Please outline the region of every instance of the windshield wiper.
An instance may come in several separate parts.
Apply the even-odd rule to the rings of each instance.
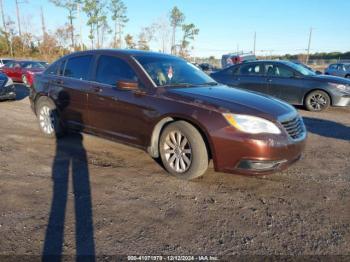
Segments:
[[[215,86],[219,84],[216,82],[206,82],[208,83],[198,84],[201,86]]]
[[[216,82],[208,82],[206,83],[199,84],[183,83],[179,83],[169,84],[158,86],[161,87],[188,87],[205,86],[215,86],[219,84]]]
[[[196,85],[189,83],[176,83],[172,84],[168,84],[159,86],[160,87],[191,87],[196,86]]]

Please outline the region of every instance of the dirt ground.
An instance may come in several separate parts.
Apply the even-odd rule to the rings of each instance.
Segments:
[[[203,178],[193,182],[185,182],[171,177],[152,159],[145,152],[116,143],[87,135],[71,135],[57,142],[43,137],[39,131],[35,117],[30,109],[26,90],[20,86],[16,86],[21,94],[16,102],[0,102],[0,255],[26,254],[39,255],[43,253],[114,255],[119,254],[136,255],[232,255],[237,254],[282,255],[350,255],[350,109],[333,108],[324,113],[311,113],[300,109],[310,134],[304,158],[286,171],[263,177],[248,177],[214,172],[212,166]]]

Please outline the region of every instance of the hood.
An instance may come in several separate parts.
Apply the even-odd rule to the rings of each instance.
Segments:
[[[297,111],[293,107],[286,103],[277,99],[267,96],[222,85],[218,85],[220,86],[206,87],[176,88],[167,90],[170,93],[175,94],[191,100],[197,104],[223,112],[227,112],[252,115],[261,116],[267,119],[276,120],[280,117]]]
[[[339,84],[350,85],[350,80],[345,78],[333,76],[327,75],[316,75],[308,77],[312,79],[312,80],[316,80],[322,82],[327,82]]]

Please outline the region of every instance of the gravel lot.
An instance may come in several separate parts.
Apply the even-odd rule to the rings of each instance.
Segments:
[[[299,255],[350,254],[350,109],[334,108],[324,113],[311,113],[300,109],[309,131],[309,138],[304,158],[286,171],[263,177],[247,177],[229,174],[215,173],[211,167],[204,177],[194,182],[181,181],[167,175],[163,169],[143,151],[87,135],[71,135],[57,142],[42,137],[30,107],[25,88],[17,85],[20,95],[17,102],[0,102],[0,255],[23,254],[39,255],[45,253],[113,255],[117,254],[160,255],[195,255],[270,254]]]

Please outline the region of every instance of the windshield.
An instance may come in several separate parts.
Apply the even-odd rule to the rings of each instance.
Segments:
[[[181,86],[186,87],[190,86],[207,85],[216,85],[217,83],[212,78],[207,75],[197,67],[186,61],[175,57],[167,57],[135,56],[136,59],[142,66],[154,82],[158,87],[175,86]]]
[[[315,75],[317,74],[313,71],[309,69],[302,65],[290,62],[286,62],[287,65],[291,67],[298,72],[305,76],[310,76]]]

